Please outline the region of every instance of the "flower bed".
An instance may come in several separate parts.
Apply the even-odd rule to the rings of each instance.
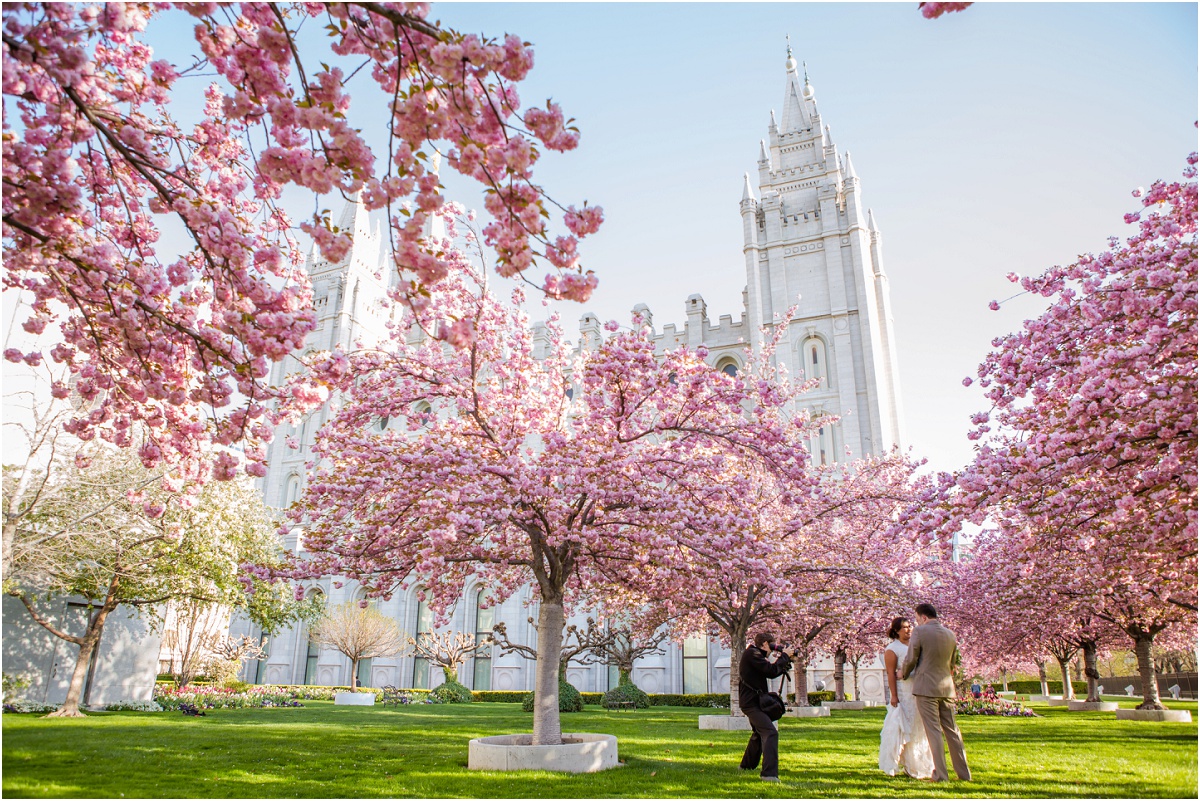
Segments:
[[[119,701],[105,705],[104,711],[134,711],[157,712],[165,711],[164,707],[155,701]]]
[[[44,714],[57,711],[60,705],[55,704],[48,704],[25,700],[15,700],[3,704],[3,713],[35,713]]]
[[[175,689],[162,687],[155,687],[154,701],[165,710],[177,711],[182,704],[188,704],[200,709],[282,707],[299,707],[304,706],[289,692],[279,688],[259,686],[240,692],[227,688],[189,686]]]
[[[1034,712],[1021,704],[997,696],[992,688],[985,688],[979,698],[971,697],[957,699],[955,705],[955,715],[979,715],[1021,717],[1038,717]]]

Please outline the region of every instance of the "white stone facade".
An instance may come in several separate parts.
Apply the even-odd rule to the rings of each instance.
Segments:
[[[106,620],[100,644],[94,653],[80,705],[99,707],[121,701],[147,701],[151,698],[156,676],[161,634],[146,615],[141,615],[132,607],[121,605]],[[64,703],[80,647],[55,636],[35,622],[19,599],[5,595],[3,599],[3,667],[5,675],[27,677],[32,683],[19,695],[26,700],[56,705]],[[80,636],[85,632],[90,610],[85,599],[73,596],[37,602],[38,612],[70,635]]]
[[[640,304],[634,308],[651,327],[659,350],[704,345],[715,368],[733,371],[743,368],[747,348],[757,347],[760,327],[775,325],[779,316],[798,303],[787,337],[776,355],[793,377],[818,378],[821,384],[802,400],[812,411],[841,415],[841,423],[824,428],[810,445],[818,463],[883,453],[904,441],[888,286],[882,263],[880,232],[861,202],[861,188],[848,154],[840,155],[819,115],[812,86],[788,53],[782,124],[772,115],[767,138],[760,146],[757,195],[747,174],[741,202],[747,283],[740,320],[726,314],[712,324],[703,297],[691,294],[685,302],[686,322],[655,328],[652,310]],[[311,255],[308,267],[314,280],[319,327],[310,340],[313,351],[380,340],[385,334],[384,276],[393,272],[380,266],[381,237],[358,206],[350,204],[340,224],[355,231],[355,246],[348,258],[336,266]],[[649,693],[728,692],[730,653],[714,641],[686,650],[670,644],[663,655],[639,660],[632,678]],[[350,684],[350,661],[334,651],[309,648],[306,630],[288,630],[271,639],[265,661],[246,667],[245,679],[265,683]],[[283,509],[300,496],[315,434],[329,414],[324,409],[295,429],[279,433],[269,454],[270,470],[261,483],[267,503]],[[532,664],[515,654],[464,664],[459,680],[474,689],[530,690],[533,682]],[[359,669],[366,686],[433,687],[442,681],[440,670],[424,671],[413,658],[377,659]],[[504,621],[513,640],[534,645],[527,587],[492,612],[494,622]],[[412,592],[376,604],[410,633],[419,630],[418,605]],[[604,691],[614,679],[607,666],[571,666],[567,678],[581,691]],[[449,625],[459,631],[484,631],[475,601],[479,588],[467,587]],[[860,693],[865,700],[883,700],[882,664],[877,661],[859,670]],[[331,605],[359,598],[354,581],[337,588],[329,578],[310,590],[323,592]],[[601,320],[587,312],[580,320],[580,344],[586,348],[601,341]],[[832,660],[821,660],[810,668],[809,688],[824,680],[832,688]],[[230,634],[259,636],[243,621],[234,621]],[[286,434],[298,437],[302,447],[294,451],[283,445]],[[277,364],[275,379],[295,368]],[[847,667],[846,688],[849,693],[854,683]]]

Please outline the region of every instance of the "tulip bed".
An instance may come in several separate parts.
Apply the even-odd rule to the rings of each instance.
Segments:
[[[964,716],[959,721],[976,781],[937,785],[879,773],[877,751],[884,710],[836,711],[828,718],[781,720],[781,785],[765,785],[754,773],[737,770],[746,733],[698,730],[697,717],[709,710],[676,706],[612,712],[595,706],[563,717],[564,730],[615,734],[624,767],[598,774],[573,776],[547,773],[481,773],[467,770],[467,742],[474,737],[530,731],[531,719],[516,703],[350,707],[306,700],[303,708],[217,708],[195,718],[177,712],[104,712],[80,720],[48,719],[32,714],[3,714],[3,796],[8,797],[169,797],[192,798],[281,797],[557,798],[1034,797],[1197,797],[1197,725],[1117,721],[1112,713],[1069,713],[1065,708],[1031,704],[1039,717]],[[1196,702],[1167,704],[1196,714]]]

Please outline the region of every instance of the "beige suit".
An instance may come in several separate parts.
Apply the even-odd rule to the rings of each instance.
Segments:
[[[954,703],[955,693],[952,672],[957,659],[956,636],[934,619],[914,628],[908,644],[908,652],[901,670],[901,678],[912,678],[912,693],[933,754],[935,781],[946,781],[948,777],[942,740],[944,735],[958,779],[970,781],[971,777],[965,754],[962,738],[955,721]]]

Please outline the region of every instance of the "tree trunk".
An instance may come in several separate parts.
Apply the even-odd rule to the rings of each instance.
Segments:
[[[852,665],[853,677],[853,698],[856,700],[861,700],[861,697],[859,689],[859,660],[855,660]]]
[[[1035,660],[1038,667],[1041,692],[1042,696],[1048,696],[1049,694],[1047,673],[1046,672],[1046,662],[1043,660]]]
[[[1097,648],[1095,640],[1085,640],[1081,643],[1082,651],[1082,659],[1088,684],[1087,702],[1098,702],[1102,700],[1098,691],[1098,681],[1100,677],[1097,667]]]
[[[631,677],[631,669],[627,669],[624,667],[618,666],[618,687],[633,684]]]
[[[1077,657],[1072,663],[1072,667],[1073,679],[1076,681],[1083,681],[1083,668],[1082,659]]]
[[[805,707],[809,706],[808,696],[807,673],[807,659],[797,654],[794,664],[795,705],[801,707]]]
[[[834,662],[835,700],[840,702],[846,700],[844,691],[845,677],[846,651],[840,648],[835,651]]]
[[[356,656],[351,659],[351,666],[350,689],[353,692],[357,690],[357,677],[359,660]]]
[[[747,647],[747,640],[748,626],[738,626],[731,630],[727,630],[731,649],[729,681],[730,701],[730,716],[744,716],[740,706],[740,665],[741,657]]]
[[[1069,670],[1069,662],[1065,659],[1055,658],[1059,665],[1063,680],[1062,698],[1066,700],[1075,698],[1071,682],[1071,678]]]
[[[1001,672],[1002,686],[1004,692],[1008,692],[1007,672],[1006,668],[1001,668]]]
[[[47,715],[47,717],[84,717],[79,708],[93,657],[100,641],[107,616],[115,606],[106,605],[96,611],[89,622],[71,678],[66,698],[60,709]]]
[[[560,745],[562,740],[558,685],[562,636],[565,625],[565,615],[561,599],[552,600],[543,598],[539,613],[537,657],[535,671],[533,726],[532,745]]]
[[[1139,674],[1142,684],[1143,702],[1136,708],[1142,710],[1161,710],[1165,709],[1160,700],[1157,684],[1157,678],[1154,672],[1151,651],[1154,636],[1140,629],[1126,630],[1134,640]]]
[[[449,683],[458,681],[457,666],[443,666],[442,667],[444,678],[444,682]]]
[[[18,523],[16,514],[10,517],[6,507],[5,512],[5,519],[3,523],[3,528],[2,555],[0,555],[2,562],[4,576],[10,576],[13,558],[13,550]]]

